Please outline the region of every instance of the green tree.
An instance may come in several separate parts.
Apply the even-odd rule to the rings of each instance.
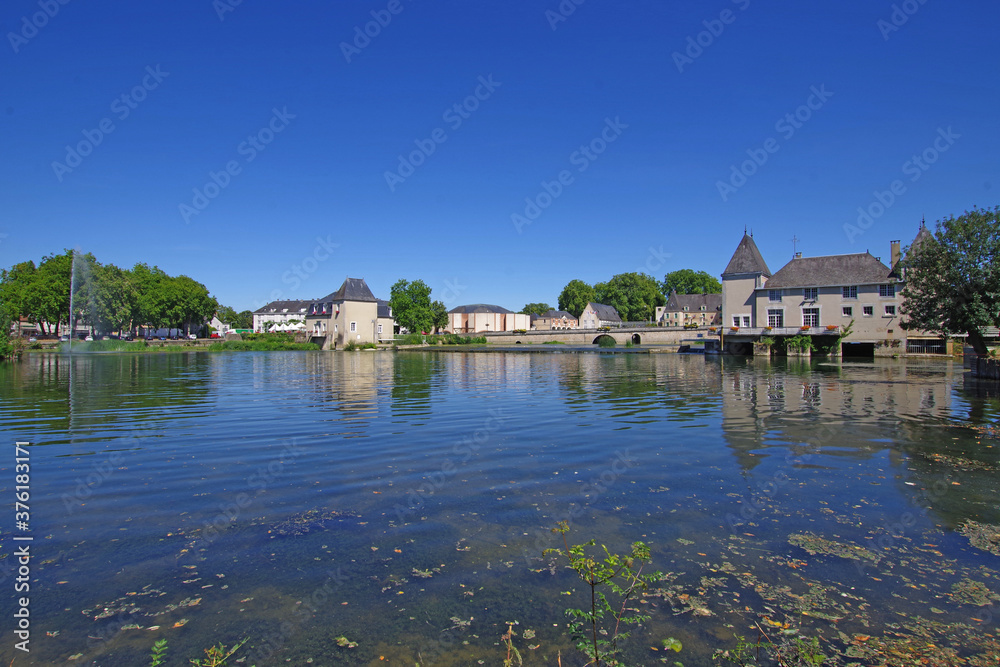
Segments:
[[[984,327],[1000,325],[1000,205],[991,210],[974,208],[957,218],[951,217],[938,222],[934,235],[906,249],[903,265],[905,282],[902,311],[906,328],[940,332],[947,335],[966,334],[968,342],[980,356],[988,353],[982,331]]]
[[[704,271],[695,271],[691,269],[680,269],[666,274],[664,280],[661,284],[661,292],[668,297],[672,291],[682,294],[722,293],[722,285],[718,279]]]
[[[220,306],[216,314],[220,321],[227,324],[236,329],[252,329],[253,325],[253,315],[251,310],[238,311],[228,306]]]
[[[139,263],[134,266],[131,272],[136,291],[136,308],[135,323],[149,327],[153,329],[158,329],[166,325],[169,306],[165,285],[169,278],[166,273],[157,267],[151,267],[144,263]]]
[[[655,279],[646,274],[631,272],[613,276],[607,283],[600,283],[594,287],[597,301],[614,307],[623,321],[633,321],[652,320],[655,315],[655,307],[664,305],[666,301]]]
[[[132,331],[136,307],[136,298],[137,294],[131,273],[112,264],[98,265],[94,270],[93,276],[95,288],[91,293],[95,318],[94,325],[101,332],[120,331]]]
[[[588,302],[593,302],[597,300],[596,295],[595,288],[581,280],[575,279],[569,282],[563,289],[558,298],[558,309],[566,311],[578,318],[585,308]]]
[[[449,324],[449,317],[447,309],[444,303],[440,301],[433,301],[431,305],[432,309],[433,324],[435,328],[435,333],[440,330],[447,328]]]
[[[38,296],[35,284],[37,270],[33,260],[14,265],[11,269],[0,271],[0,301],[5,305],[8,315],[20,325],[20,318],[26,318],[35,322],[39,322],[38,311]]]
[[[427,332],[432,331],[434,324],[434,314],[430,298],[431,288],[421,280],[409,281],[402,279],[391,286],[389,303],[397,323],[412,333]]]
[[[14,347],[11,340],[11,333],[12,319],[6,302],[0,296],[0,360],[14,356]]]
[[[534,315],[541,315],[552,309],[550,305],[546,303],[529,303],[524,306],[520,312],[521,314]]]
[[[58,326],[63,323],[69,323],[70,313],[70,300],[72,259],[73,251],[67,249],[63,254],[44,257],[38,267],[33,284],[37,300],[37,308],[36,317],[41,321],[47,322],[55,326],[56,331],[49,333],[58,333]]]

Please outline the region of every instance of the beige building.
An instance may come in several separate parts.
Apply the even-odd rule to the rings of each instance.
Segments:
[[[532,316],[531,321],[531,328],[535,330],[561,330],[576,329],[580,321],[569,312],[551,309],[540,315]]]
[[[471,304],[457,307],[449,311],[449,328],[452,333],[458,334],[481,333],[504,331],[527,330],[531,327],[530,315],[515,313],[505,308],[489,304]]]
[[[722,321],[722,294],[688,294],[682,295],[672,292],[664,305],[656,308],[656,322],[663,326],[681,326],[690,325],[705,326],[720,325]]]
[[[764,335],[772,337],[805,334],[812,336],[839,336],[850,327],[849,334],[842,341],[846,350],[856,349],[849,346],[883,347],[905,353],[908,340],[941,340],[933,335],[903,329],[900,324],[903,282],[899,265],[900,241],[893,241],[890,250],[890,267],[868,252],[805,258],[799,253],[776,273],[771,274],[751,236],[745,234],[722,275],[722,330],[732,343],[746,342]],[[914,242],[919,243],[927,232],[922,226]]]
[[[587,304],[580,316],[579,323],[580,328],[587,329],[595,329],[605,327],[622,327],[622,321],[615,308],[611,305],[592,303]]]
[[[376,343],[379,339],[379,325],[385,330],[385,318],[379,318],[379,303],[363,279],[346,278],[341,287],[336,291],[317,301],[310,303],[306,319],[309,334],[315,343],[320,338],[324,349],[335,349],[341,347],[351,340],[358,344],[367,343]]]

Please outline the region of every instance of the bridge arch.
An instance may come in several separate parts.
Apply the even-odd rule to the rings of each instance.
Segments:
[[[635,345],[640,345],[641,343],[641,338],[640,334],[636,333],[631,336],[631,342]]]
[[[592,343],[599,346],[603,338],[611,341],[616,344],[618,344],[614,337],[608,334],[601,334],[594,338]]]

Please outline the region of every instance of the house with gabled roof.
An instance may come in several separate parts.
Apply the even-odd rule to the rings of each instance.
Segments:
[[[672,291],[664,306],[656,306],[655,321],[659,324],[665,326],[709,326],[722,324],[722,293],[682,294]]]
[[[378,342],[379,338],[378,328],[380,324],[379,303],[363,278],[352,278],[348,277],[337,291],[309,304],[307,316],[307,329],[314,342],[322,342],[324,349],[333,349],[341,347],[350,341],[361,344]],[[385,319],[381,317],[384,335]]]
[[[531,316],[531,328],[535,330],[561,330],[576,329],[580,321],[570,313],[565,311],[550,309],[544,313]]]
[[[589,329],[595,329],[605,327],[622,327],[622,321],[616,309],[611,305],[589,302],[581,313],[579,320],[579,324],[580,328]]]
[[[278,331],[305,331],[307,326],[306,317],[311,301],[306,300],[276,300],[265,305],[253,312],[253,332]]]
[[[889,266],[868,252],[811,257],[796,253],[793,259],[775,273],[770,272],[751,235],[745,234],[723,274],[722,330],[734,345],[747,343],[761,336],[774,337],[800,335],[839,337],[847,331],[841,342],[847,346],[863,346],[867,349],[883,348],[892,353],[906,352],[907,338],[926,338],[927,334],[902,329],[901,316],[903,278],[900,266],[900,241],[891,242]],[[926,231],[922,226],[914,242],[920,242]],[[828,343],[836,342],[836,338],[829,338]]]

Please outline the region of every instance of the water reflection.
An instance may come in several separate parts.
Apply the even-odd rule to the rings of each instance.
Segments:
[[[32,490],[37,534],[48,536],[37,570],[38,624],[55,633],[31,656],[37,664],[62,664],[76,652],[103,665],[142,664],[152,639],[168,637],[180,661],[213,643],[253,636],[255,664],[413,663],[444,635],[458,638],[436,664],[500,663],[496,641],[512,617],[537,633],[538,649],[526,651],[526,664],[552,664],[573,650],[561,627],[563,607],[580,601],[573,581],[541,555],[556,519],[571,518],[578,541],[595,537],[615,548],[640,538],[652,544],[656,565],[671,575],[646,603],[654,616],[629,659],[649,665],[648,643],[663,635],[684,640],[683,664],[710,664],[710,651],[768,620],[822,639],[829,654],[844,653],[861,633],[889,641],[914,638],[895,612],[942,623],[927,630],[941,647],[965,640],[971,652],[996,622],[968,620],[982,609],[957,602],[952,587],[976,591],[973,580],[1000,594],[1000,563],[956,532],[969,521],[1000,524],[996,500],[998,399],[963,380],[948,362],[832,362],[645,355],[358,352],[354,353],[111,355],[74,359],[71,401],[67,358],[34,354],[23,364],[0,365],[0,430],[6,438],[36,440],[40,474]],[[338,634],[363,642],[349,653],[333,641]],[[124,624],[100,615],[103,608],[126,609]],[[282,623],[304,607],[311,610],[282,635]],[[108,460],[114,464],[108,475],[87,481]],[[319,600],[332,571],[344,575]],[[5,485],[11,480],[10,460],[0,462]]]

